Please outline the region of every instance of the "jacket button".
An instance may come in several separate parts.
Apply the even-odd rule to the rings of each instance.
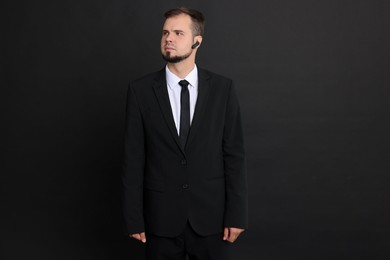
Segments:
[[[185,159],[181,160],[181,164],[183,165],[187,165],[185,164],[187,163]]]
[[[189,185],[187,184],[183,184],[182,188],[184,189],[188,189],[189,187]]]

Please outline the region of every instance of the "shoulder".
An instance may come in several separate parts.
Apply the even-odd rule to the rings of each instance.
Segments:
[[[226,94],[230,92],[233,86],[233,82],[232,79],[222,75],[203,69],[199,69],[198,71],[199,75],[199,84],[207,84],[212,90],[217,92],[221,94],[226,92]]]
[[[130,81],[129,83],[129,87],[136,88],[140,88],[148,86],[152,86],[155,82],[158,82],[165,79],[165,73],[164,69],[150,73],[147,74],[135,79]]]
[[[232,83],[232,79],[214,72],[212,72],[208,70],[202,68],[198,68],[199,78],[205,80],[210,80],[215,83],[219,83],[222,85],[231,85]]]

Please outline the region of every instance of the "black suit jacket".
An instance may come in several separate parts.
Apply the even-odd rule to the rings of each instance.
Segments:
[[[247,228],[247,187],[242,129],[239,105],[231,80],[199,68],[198,73],[199,81],[197,102],[186,146],[182,149],[175,125],[170,104],[164,70],[150,74],[129,84],[127,100],[124,169],[122,178],[123,188],[123,204],[126,232],[130,234],[146,231],[157,235],[171,237],[179,235],[188,221],[199,235],[217,234],[225,227]]]

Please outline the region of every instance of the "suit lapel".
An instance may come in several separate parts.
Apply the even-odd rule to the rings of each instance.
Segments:
[[[156,96],[167,125],[176,143],[183,153],[185,153],[184,152],[181,147],[180,142],[174,120],[168,94],[165,73],[165,69],[163,69],[155,79],[155,83],[153,87]]]
[[[194,137],[196,133],[197,129],[202,121],[202,118],[205,112],[205,108],[207,103],[209,86],[209,80],[210,76],[205,70],[199,69],[198,70],[198,79],[199,77],[198,86],[198,95],[194,113],[192,122],[189,134],[187,141],[186,147],[190,144]]]

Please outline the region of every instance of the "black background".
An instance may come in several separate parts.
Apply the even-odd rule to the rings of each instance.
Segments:
[[[390,153],[389,59],[390,55],[390,5],[388,1],[314,1],[310,0],[224,1],[124,1],[1,1],[1,97],[2,102],[0,258],[5,260],[18,259],[142,259],[144,245],[123,237],[120,203],[120,177],[124,123],[125,97],[128,81],[163,67],[159,46],[164,10],[182,5],[201,9],[206,16],[206,33],[198,54],[198,66],[234,78],[240,99],[244,121],[250,193],[250,229],[237,241],[234,259],[248,260],[257,259],[390,259],[389,165]]]

